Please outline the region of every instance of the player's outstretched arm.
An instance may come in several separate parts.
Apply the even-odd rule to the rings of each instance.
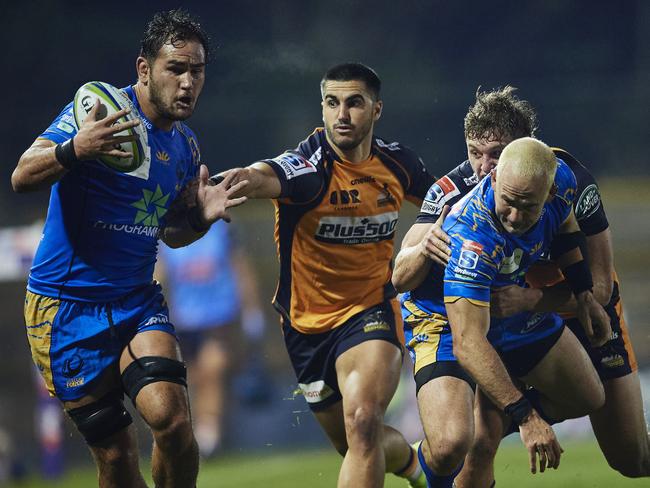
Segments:
[[[166,225],[162,232],[160,237],[169,247],[176,248],[186,246],[204,235],[213,223],[220,219],[230,222],[230,216],[227,209],[243,204],[248,197],[235,195],[246,187],[248,181],[244,179],[234,184],[235,174],[227,175],[219,184],[213,185],[208,184],[209,171],[205,165],[201,165],[198,180],[188,185],[179,195],[172,205]]]
[[[136,136],[116,136],[115,134],[138,125],[140,121],[136,119],[122,123],[115,123],[122,117],[130,111],[125,109],[97,121],[97,115],[100,103],[97,101],[74,137],[63,143],[57,144],[46,139],[37,139],[22,155],[11,177],[12,186],[15,192],[26,192],[40,190],[48,187],[60,179],[69,170],[75,165],[83,161],[95,159],[100,156],[131,157],[132,154],[115,149],[116,144],[135,140]]]
[[[539,464],[541,473],[548,467],[558,468],[562,450],[550,425],[543,420],[512,382],[503,362],[486,337],[490,321],[490,307],[477,305],[464,298],[460,298],[452,303],[445,303],[453,336],[453,351],[462,367],[469,373],[497,407],[501,408],[519,424],[522,439],[529,453],[531,473],[536,473],[537,456],[539,456]]]
[[[603,308],[593,295],[593,280],[587,260],[581,250],[587,248],[584,234],[581,232],[572,209],[570,215],[560,228],[560,233],[554,240],[552,247],[552,254],[566,278],[567,284],[575,296],[577,307],[576,313],[589,339],[594,346],[601,346],[611,338],[611,326],[609,317]]]
[[[448,245],[450,241],[448,236],[442,229],[442,224],[449,211],[449,207],[445,206],[441,215],[435,223],[416,223],[409,229],[402,242],[401,248],[396,258],[392,278],[392,283],[398,292],[405,292],[413,289],[420,285],[427,275],[433,262],[443,267],[447,264],[451,251]]]
[[[228,176],[233,176],[233,185],[244,180],[248,181],[247,185],[236,193],[234,196],[247,196],[248,198],[263,199],[267,198],[272,199],[280,197],[281,193],[281,183],[271,166],[263,162],[256,162],[244,168],[234,168],[220,173],[210,178],[211,183],[218,183]]]

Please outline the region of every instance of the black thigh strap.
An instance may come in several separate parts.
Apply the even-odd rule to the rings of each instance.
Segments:
[[[124,389],[134,403],[140,390],[145,386],[152,383],[162,381],[180,384],[186,387],[186,368],[183,362],[167,358],[155,356],[148,356],[139,358],[134,361],[126,368],[122,374],[122,382]]]
[[[107,438],[129,426],[132,422],[132,417],[124,407],[122,400],[123,396],[121,392],[113,391],[96,401],[92,403],[75,408],[66,411],[84,437],[87,443],[92,446],[100,443]]]

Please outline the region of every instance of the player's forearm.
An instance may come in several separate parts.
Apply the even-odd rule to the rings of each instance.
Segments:
[[[207,232],[209,226],[201,231],[193,228],[188,219],[187,212],[177,214],[171,221],[170,220],[160,234],[160,237],[163,242],[171,248],[178,248],[186,246],[197,240]]]
[[[453,350],[461,366],[473,377],[476,382],[498,408],[502,409],[521,398],[521,393],[512,382],[508,373],[498,354],[484,336],[473,335],[469,336],[458,335],[454,334]]]
[[[401,249],[396,259],[392,277],[392,283],[398,292],[405,292],[413,289],[420,285],[427,275],[432,264],[431,260],[422,254],[421,249],[421,244],[412,246]]]
[[[55,156],[55,145],[52,143],[51,145],[34,147],[30,147],[21,157],[11,177],[11,181],[13,190],[18,193],[35,191],[47,188],[60,179],[67,171],[57,160]]]

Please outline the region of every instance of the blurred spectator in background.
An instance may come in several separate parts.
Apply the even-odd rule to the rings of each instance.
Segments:
[[[34,366],[34,382],[37,393],[37,399],[34,414],[34,423],[36,436],[40,447],[40,473],[44,479],[56,479],[62,476],[65,468],[64,459],[64,416],[58,399],[49,395],[46,385],[37,368]]]
[[[235,356],[241,356],[240,352],[246,352],[244,374],[238,384],[238,398],[248,402],[261,402],[268,398],[269,391],[262,367],[262,341],[264,330],[264,316],[261,309],[256,280],[251,264],[243,249],[233,237],[226,223],[218,221],[203,238],[186,247],[178,249],[161,246],[155,275],[163,284],[173,311],[172,315],[188,370],[188,381],[195,427],[195,434],[201,455],[205,458],[213,456],[221,446],[223,435],[223,421],[230,374],[236,365]],[[245,346],[236,340],[240,337],[233,327],[239,321],[244,333]]]

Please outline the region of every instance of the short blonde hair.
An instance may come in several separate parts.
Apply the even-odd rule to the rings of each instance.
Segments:
[[[527,179],[541,179],[547,183],[548,190],[550,189],[554,181],[557,168],[557,160],[551,148],[541,141],[531,137],[524,137],[513,141],[506,146],[501,154],[496,170],[498,175],[507,169],[516,175],[521,176]]]

